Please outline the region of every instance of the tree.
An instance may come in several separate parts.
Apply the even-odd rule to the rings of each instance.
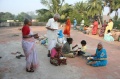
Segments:
[[[87,7],[88,3],[82,2],[77,2],[76,4],[75,2],[74,9],[75,10],[76,10],[78,14],[79,15],[77,15],[73,17],[77,19],[80,24],[81,21],[83,17],[84,19],[86,24],[89,24],[89,21],[87,13]],[[79,18],[78,19],[78,17],[79,17]]]
[[[107,14],[109,15],[113,12],[115,11],[115,17],[114,17],[116,21],[118,18],[118,10],[120,7],[120,0],[103,0],[106,7],[107,6],[108,6],[110,10],[111,11]]]
[[[23,19],[28,19],[32,20],[32,17],[26,13],[22,12],[21,13],[17,15],[16,20],[20,20],[18,21],[23,22],[25,20]]]
[[[30,16],[31,16],[32,19],[36,19],[36,16],[34,12],[32,11],[26,13]]]
[[[81,2],[77,2],[76,4],[75,2],[74,9],[75,9],[81,14],[85,14],[86,16],[87,12],[87,8],[86,10],[87,6],[87,3]]]
[[[46,9],[39,9],[41,10],[36,10],[36,13],[39,15],[37,17],[38,21],[46,22],[48,19],[52,17],[52,15],[50,11]]]
[[[61,9],[60,14],[65,16],[65,18],[70,15],[68,14],[73,11],[73,6],[66,3],[66,4],[61,7]]]
[[[15,15],[12,14],[8,12],[3,13],[5,12],[0,12],[0,21],[3,22],[7,21],[8,20],[14,20]]]
[[[59,11],[64,1],[65,0],[41,0],[41,3],[46,6],[47,6],[49,11],[52,13],[59,13]]]
[[[102,4],[103,4],[102,0],[89,0],[88,3],[87,12],[88,10],[87,15],[92,17],[93,18],[96,14],[98,16],[98,20],[99,20],[101,26],[101,22],[103,21],[100,20],[103,8]]]

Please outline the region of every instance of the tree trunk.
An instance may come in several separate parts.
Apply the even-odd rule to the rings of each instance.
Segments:
[[[100,27],[99,28],[103,27],[102,26],[102,23],[100,19],[100,16],[98,16],[98,19],[100,23]]]
[[[115,11],[115,20],[118,20],[118,11]]]

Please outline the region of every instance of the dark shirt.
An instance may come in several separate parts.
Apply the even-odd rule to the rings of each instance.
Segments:
[[[62,53],[66,54],[70,53],[70,45],[67,41],[63,46],[62,51]]]

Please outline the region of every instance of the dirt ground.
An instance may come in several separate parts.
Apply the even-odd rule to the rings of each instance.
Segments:
[[[39,68],[33,73],[29,73],[25,71],[25,57],[20,58],[22,59],[17,59],[16,56],[20,54],[18,54],[15,55],[10,53],[14,53],[18,51],[22,53],[23,55],[23,52],[21,44],[22,37],[21,36],[21,30],[18,30],[22,27],[7,27],[5,28],[0,28],[0,56],[2,56],[2,58],[0,60],[0,79],[120,79],[120,56],[120,42],[114,41],[116,42],[107,42],[103,40],[104,39],[100,37],[97,35],[86,35],[76,30],[72,30],[71,28],[71,36],[74,40],[73,44],[78,44],[83,39],[87,41],[87,52],[94,54],[96,49],[97,44],[100,42],[102,42],[104,47],[107,51],[108,57],[108,65],[105,67],[92,67],[86,64],[86,60],[83,58],[82,57],[70,58],[67,59],[67,65],[55,66],[51,65],[49,62],[49,57],[47,57],[47,48],[39,43],[39,41],[35,40],[37,41],[36,46],[38,56],[39,60]],[[37,34],[42,35],[46,34],[46,30],[44,26],[33,26],[31,27],[34,33],[39,33]],[[63,29],[61,26],[60,29]]]

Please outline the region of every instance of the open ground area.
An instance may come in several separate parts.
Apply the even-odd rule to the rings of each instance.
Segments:
[[[114,41],[116,42],[107,42],[103,40],[104,39],[96,35],[86,35],[76,30],[71,30],[71,36],[74,40],[73,44],[80,43],[81,40],[86,40],[87,42],[87,52],[94,54],[98,43],[101,42],[102,42],[104,47],[107,51],[108,57],[108,65],[105,67],[92,67],[86,64],[86,60],[83,58],[82,57],[70,58],[67,59],[67,65],[54,66],[50,64],[49,59],[49,57],[47,57],[47,49],[46,47],[42,45],[36,39],[36,47],[39,60],[39,68],[33,73],[29,73],[25,71],[25,63],[26,65],[25,57],[20,58],[22,59],[17,59],[16,56],[20,54],[11,54],[16,52],[18,52],[17,51],[22,53],[23,54],[24,54],[22,49],[21,42],[22,39],[21,30],[18,29],[22,27],[8,27],[4,28],[0,28],[0,56],[2,57],[0,60],[0,79],[120,79],[120,42]],[[34,33],[39,33],[37,34],[42,35],[46,34],[46,30],[45,27],[36,26],[32,26],[32,29]],[[62,27],[61,29],[63,29]]]

